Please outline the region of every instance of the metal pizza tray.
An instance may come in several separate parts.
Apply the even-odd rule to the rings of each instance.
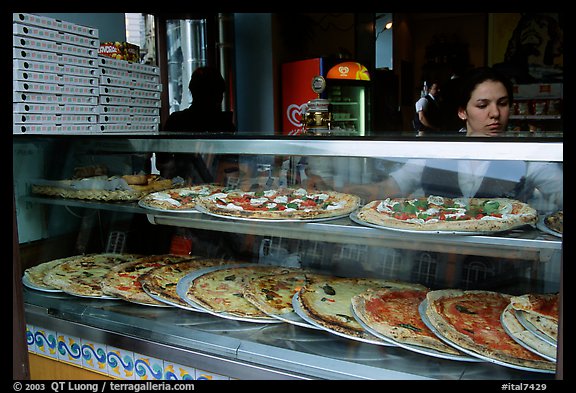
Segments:
[[[30,281],[30,280],[26,274],[25,273],[22,277],[22,283],[28,288],[44,292],[49,292],[53,293],[56,292],[60,293],[64,292],[61,289],[57,288],[48,288],[39,286]]]
[[[545,223],[545,219],[548,215],[540,215],[536,224],[536,228],[548,234],[561,238],[563,237],[563,234],[555,231],[549,228]]]
[[[542,340],[555,347],[557,346],[557,342],[554,338],[550,337],[541,331],[535,326],[531,323],[525,318],[525,312],[520,310],[515,310],[515,314],[517,319],[520,323],[523,326],[530,332]]]
[[[187,297],[187,293],[190,286],[195,279],[207,273],[214,271],[236,267],[261,266],[256,264],[241,264],[239,265],[226,265],[210,267],[197,270],[188,274],[179,280],[176,289],[177,294],[188,304],[205,312],[220,317],[240,321],[259,323],[282,323],[282,321],[278,319],[270,317],[264,317],[260,318],[256,317],[244,317],[224,312],[215,312],[206,308]]]
[[[200,212],[214,217],[232,220],[244,221],[257,222],[288,222],[293,223],[297,222],[301,223],[312,222],[320,222],[340,219],[348,216],[348,213],[332,217],[319,218],[301,219],[277,219],[259,218],[239,217],[223,215],[211,212],[210,212],[200,205],[196,205],[196,209]]]
[[[320,329],[342,337],[362,342],[367,343],[385,346],[393,346],[395,345],[387,341],[382,340],[378,337],[374,337],[373,339],[367,338],[363,338],[351,335],[346,334],[323,326],[319,324],[306,313],[302,308],[299,303],[298,297],[299,293],[297,292],[292,299],[292,305],[295,311],[302,319]],[[371,335],[370,333],[367,334]]]
[[[396,232],[408,233],[413,234],[432,234],[455,235],[492,235],[498,232],[488,231],[465,231],[443,230],[418,230],[398,228],[393,228],[375,224],[371,223],[361,220],[358,216],[358,211],[353,211],[355,212],[350,213],[349,218],[354,222],[360,225],[378,229],[382,229],[391,231]]]
[[[440,333],[431,323],[426,314],[427,302],[426,298],[419,306],[419,312],[423,322],[442,340],[446,343],[463,352],[477,358],[484,360],[488,362],[515,369],[540,373],[548,373],[552,374],[556,372],[553,370],[547,370],[523,366],[518,365],[491,358],[483,355],[476,352],[460,346],[447,338]]]
[[[175,307],[181,308],[186,310],[204,313],[205,311],[202,309],[195,307],[192,306],[188,304],[185,305],[171,301],[149,291],[143,286],[143,289],[149,296],[158,301],[166,303],[168,305]]]
[[[367,331],[375,336],[396,346],[418,353],[438,358],[460,361],[473,362],[482,362],[482,360],[474,357],[468,356],[464,354],[458,355],[442,352],[429,348],[400,342],[384,335],[373,329],[364,322],[357,313],[353,304],[351,304],[351,308],[352,314],[358,323]]]
[[[506,312],[510,312],[511,306],[510,304],[502,313],[500,318],[502,326],[508,335],[516,342],[528,350],[540,356],[549,361],[556,362],[556,358],[548,355],[541,352],[536,348],[530,345],[529,343],[524,341],[520,338],[513,334],[509,327],[505,322],[504,315]],[[539,341],[539,337],[533,334],[533,333],[526,329],[525,331],[529,333]],[[545,341],[541,341],[544,345],[548,345],[555,348],[555,347]],[[515,311],[513,315],[516,315]]]

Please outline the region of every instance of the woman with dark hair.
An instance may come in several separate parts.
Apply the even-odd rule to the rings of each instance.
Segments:
[[[388,177],[380,183],[369,185],[355,185],[347,187],[344,191],[362,196],[368,201],[385,197],[399,197],[427,195],[439,195],[451,197],[507,197],[526,201],[530,199],[539,205],[534,208],[549,211],[563,207],[563,170],[561,164],[542,162],[527,162],[516,160],[487,161],[489,160],[409,159],[402,167],[390,173]],[[488,67],[484,67],[471,70],[462,76],[459,87],[458,100],[458,115],[465,123],[466,137],[495,137],[506,131],[513,97],[512,92],[512,84],[500,72]]]

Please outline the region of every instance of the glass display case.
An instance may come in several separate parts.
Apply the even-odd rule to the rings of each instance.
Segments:
[[[402,138],[397,136],[370,138],[251,136],[203,136],[180,134],[138,135],[13,136],[13,171],[20,271],[50,260],[79,254],[120,252],[148,255],[180,251],[201,257],[221,259],[232,264],[238,261],[302,268],[331,276],[390,279],[421,284],[431,289],[456,288],[467,290],[480,289],[512,294],[562,292],[562,238],[536,223],[497,233],[415,233],[362,225],[350,216],[303,222],[268,222],[261,220],[223,218],[197,211],[169,212],[142,207],[137,200],[125,201],[44,195],[34,192],[34,185],[80,178],[81,168],[105,168],[103,179],[141,173],[152,174],[187,183],[213,183],[253,190],[285,186],[344,191],[352,184],[377,185],[412,160],[460,162],[470,160],[502,163],[501,181],[523,184],[527,177],[513,178],[512,168],[542,164],[551,176],[539,176],[562,183],[562,178],[551,174],[563,168],[563,143],[561,138]],[[42,354],[49,349],[49,336],[72,338],[61,344],[80,343],[77,352],[71,345],[67,361],[89,369],[87,358],[98,364],[98,350],[124,354],[123,361],[109,375],[120,378],[141,376],[146,372],[136,366],[139,359],[147,358],[150,371],[154,361],[158,364],[154,378],[180,378],[171,371],[192,369],[230,379],[434,379],[543,380],[557,378],[561,373],[562,343],[560,330],[557,372],[542,372],[499,364],[488,360],[459,361],[413,351],[394,345],[380,345],[336,334],[325,329],[304,327],[289,323],[254,323],[176,307],[152,307],[114,299],[94,299],[22,287],[29,352]],[[562,208],[561,195],[550,196],[535,183],[526,201],[539,211],[540,218]],[[171,160],[187,163],[183,166],[165,164]],[[409,191],[413,197],[423,190]],[[369,195],[360,195],[367,204]]]

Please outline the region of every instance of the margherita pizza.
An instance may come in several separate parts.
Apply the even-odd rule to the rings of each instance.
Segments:
[[[145,208],[160,210],[175,211],[195,210],[196,202],[199,197],[205,197],[217,192],[221,192],[223,187],[206,183],[205,185],[197,185],[179,188],[170,189],[158,192],[151,193],[144,197],[139,201],[139,205]]]
[[[369,289],[388,288],[412,288],[425,289],[418,284],[405,283],[381,279],[361,278],[346,278],[327,276],[316,276],[309,278],[307,285],[298,292],[298,303],[307,318],[311,319],[324,328],[349,336],[364,339],[381,341],[366,331],[355,319],[351,310],[351,300],[354,296],[364,292]]]
[[[140,276],[155,268],[191,259],[190,257],[169,254],[165,255],[153,255],[144,257],[112,267],[101,282],[102,293],[117,297],[132,302],[148,305],[165,306],[166,304],[158,301],[149,296],[142,288],[139,280]]]
[[[200,198],[198,202],[199,207],[209,213],[221,216],[254,219],[277,220],[304,220],[339,217],[347,215],[359,207],[360,200],[359,196],[331,191],[317,191],[309,192],[302,188],[298,189],[292,188],[283,188],[275,190],[269,190],[253,192],[236,190],[228,192],[216,193],[207,197]]]
[[[426,297],[428,289],[381,288],[383,289],[370,289],[358,295],[352,296],[352,305],[355,315],[367,326],[383,336],[400,343],[433,349],[439,352],[455,355],[461,355],[462,353],[441,341],[424,323],[421,318],[418,309],[419,305]]]
[[[100,285],[102,280],[108,273],[112,267],[122,263],[134,260],[143,256],[132,254],[93,254],[79,256],[61,263],[47,272],[43,280],[45,284],[60,289],[65,292],[74,295],[88,297],[101,297],[105,296]]]
[[[233,317],[262,319],[263,320],[278,321],[260,310],[244,298],[243,291],[244,285],[253,279],[268,275],[274,275],[283,274],[293,270],[274,266],[252,266],[230,267],[224,267],[201,275],[193,280],[186,294],[188,298],[202,307],[207,310],[216,313],[224,313]]]
[[[194,271],[213,266],[223,265],[225,262],[219,259],[206,259],[196,258],[181,262],[167,265],[155,268],[146,273],[141,275],[138,279],[142,287],[145,292],[161,301],[174,305],[179,305],[188,309],[188,304],[179,296],[176,290],[177,285],[181,278]]]
[[[511,295],[488,291],[474,290],[466,291],[455,289],[430,291],[426,296],[427,306],[425,312],[426,316],[439,335],[457,347],[468,351],[472,354],[477,354],[482,357],[506,364],[542,370],[554,371],[556,366],[553,362],[548,361],[523,347],[508,335],[502,326],[500,318],[503,312],[510,303]]]
[[[424,231],[488,232],[495,232],[507,230],[529,224],[535,224],[538,218],[537,211],[525,203],[516,200],[503,198],[450,198],[439,196],[429,196],[417,198],[390,198],[369,202],[358,211],[357,216],[360,221],[388,228],[405,230]]]

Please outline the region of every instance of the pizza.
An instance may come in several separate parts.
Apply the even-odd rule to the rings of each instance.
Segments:
[[[44,282],[44,278],[49,271],[60,264],[67,261],[80,257],[81,256],[73,256],[69,257],[61,258],[45,262],[35,266],[29,268],[24,271],[24,276],[26,279],[24,282],[26,285],[26,280],[29,284],[27,286],[42,290],[59,290],[59,289],[45,283]]]
[[[179,211],[191,210],[195,209],[197,199],[200,197],[205,197],[217,192],[221,192],[223,187],[211,184],[206,184],[202,185],[196,185],[185,187],[170,189],[149,194],[144,197],[139,201],[139,205],[143,207],[160,210]]]
[[[143,290],[139,280],[140,276],[155,268],[183,261],[189,260],[191,257],[167,254],[165,255],[151,255],[117,265],[112,267],[100,283],[101,289],[104,294],[120,298],[131,302],[148,305],[166,306],[166,304],[152,298]]]
[[[515,310],[523,312],[523,318],[534,326],[534,327],[554,340],[557,340],[558,332],[559,304],[559,293],[552,294],[527,294],[511,297],[511,305]]]
[[[491,291],[473,290],[445,289],[428,292],[426,298],[427,306],[425,310],[425,314],[436,333],[457,347],[482,357],[511,365],[549,371],[555,371],[555,364],[530,351],[519,344],[507,334],[502,325],[500,319],[503,312],[510,303],[511,295]]]
[[[294,312],[292,304],[292,298],[301,288],[305,286],[309,279],[314,274],[304,271],[290,271],[282,274],[268,275],[256,278],[246,283],[243,289],[243,295],[246,300],[268,315],[281,315]]]
[[[425,288],[417,284],[406,283],[381,279],[363,278],[348,278],[321,275],[308,278],[308,283],[299,291],[297,299],[299,305],[306,318],[309,318],[324,328],[350,337],[381,341],[366,331],[354,317],[351,310],[351,302],[353,297],[364,292],[369,289],[384,288]]]
[[[357,216],[360,221],[388,228],[419,231],[497,232],[511,229],[528,224],[534,225],[538,218],[537,211],[527,204],[516,200],[504,198],[451,198],[432,195],[427,197],[411,198],[389,198],[382,200],[374,200],[365,205],[358,211]]]
[[[140,276],[138,280],[142,288],[145,292],[161,301],[164,301],[169,304],[178,305],[188,309],[189,306],[178,294],[176,290],[177,285],[181,278],[194,271],[212,266],[223,265],[225,262],[219,259],[204,259],[196,257],[190,257],[188,260],[154,268]]]
[[[548,229],[549,229],[559,234],[563,234],[563,210],[561,210],[554,213],[548,215],[544,217],[544,223]]]
[[[370,289],[360,294],[353,296],[351,300],[355,315],[367,326],[376,332],[399,343],[428,348],[440,352],[455,355],[463,355],[459,351],[441,341],[425,324],[421,319],[418,308],[420,304],[426,297],[429,289],[413,288],[384,288],[380,289]]]
[[[61,263],[47,272],[43,280],[45,284],[62,290],[67,293],[74,295],[88,297],[101,297],[105,296],[101,288],[100,283],[112,267],[122,263],[134,260],[141,257],[141,255],[131,254],[110,254],[100,254],[84,255],[76,257]]]
[[[187,298],[191,300],[205,309],[214,313],[224,313],[230,316],[244,318],[252,318],[277,321],[260,310],[244,298],[243,291],[244,285],[253,279],[264,276],[271,275],[276,275],[289,272],[293,269],[284,268],[273,266],[263,266],[252,265],[250,266],[242,266],[226,267],[205,273],[194,279],[191,283],[186,294]]]
[[[526,329],[518,320],[516,314],[517,310],[514,309],[510,303],[502,313],[501,322],[506,332],[516,341],[528,349],[545,356],[549,359],[556,359],[556,347],[539,338],[532,332]]]
[[[303,220],[338,217],[347,215],[359,207],[360,201],[359,196],[332,191],[308,191],[302,188],[280,188],[275,190],[255,191],[247,191],[235,190],[213,194],[207,197],[201,197],[198,201],[198,205],[208,213],[228,217],[236,217],[252,219],[291,220]]]

